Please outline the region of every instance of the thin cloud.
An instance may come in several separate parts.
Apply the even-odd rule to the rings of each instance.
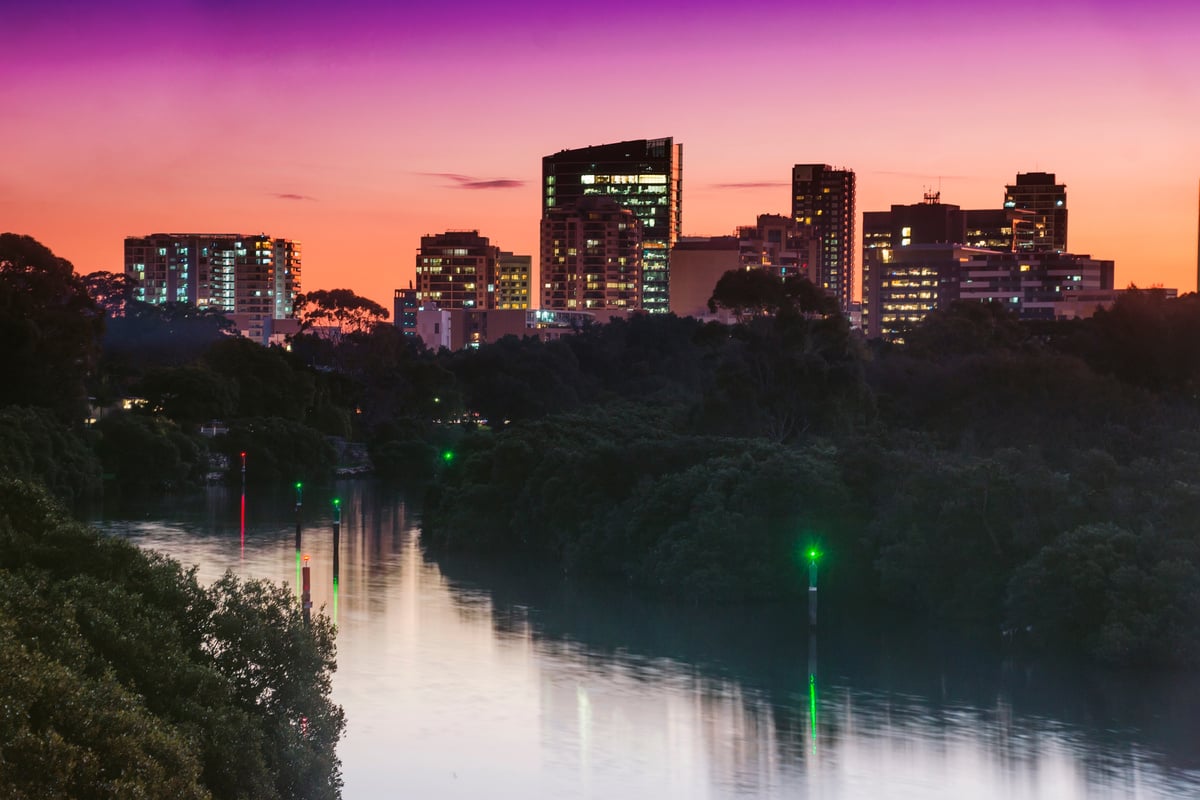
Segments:
[[[518,188],[523,186],[527,183],[522,180],[502,178],[496,179],[483,179],[472,176],[452,173],[419,173],[431,177],[435,177],[452,182],[447,188],[453,188],[473,190],[506,189]]]
[[[273,196],[279,199],[301,201],[315,200],[315,198],[310,196],[294,193],[273,193]]]
[[[791,183],[779,181],[759,181],[757,182],[744,182],[722,183],[713,184],[714,188],[721,189],[747,189],[789,187]]]

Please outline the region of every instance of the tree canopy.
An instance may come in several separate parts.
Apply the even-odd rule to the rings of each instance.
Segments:
[[[140,551],[123,541],[101,537],[67,518],[42,492],[21,482],[0,480],[0,708],[0,783],[9,797],[25,800],[121,800],[132,797],[194,798],[198,800],[329,800],[338,796],[342,778],[335,747],[345,725],[342,711],[329,700],[334,654],[332,623],[321,615],[307,625],[296,602],[284,587],[226,576],[207,589],[174,561]]]
[[[718,281],[708,302],[709,311],[714,313],[720,308],[732,311],[740,321],[750,317],[789,312],[824,315],[834,314],[838,310],[836,300],[816,286],[806,278],[799,275],[791,275],[784,278],[762,269],[738,269],[725,272]]]
[[[318,290],[299,295],[295,302],[295,315],[301,322],[303,329],[308,330],[318,326],[328,326],[342,333],[360,333],[369,331],[376,325],[386,321],[390,315],[389,311],[381,305],[348,289]]]
[[[81,278],[74,273],[72,265],[29,236],[5,233],[0,235],[0,343],[0,376],[0,405],[11,404],[49,408],[61,418],[73,422],[82,420],[86,411],[87,394],[84,382],[99,356],[99,341],[104,325],[103,315],[89,296]]]

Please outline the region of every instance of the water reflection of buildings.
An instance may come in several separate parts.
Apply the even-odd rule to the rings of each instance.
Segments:
[[[985,798],[1126,796],[1167,797],[1200,787],[1194,750],[1195,681],[1171,696],[1143,687],[1136,707],[1126,685],[1097,683],[1079,671],[1058,682],[1037,671],[1002,670],[998,660],[970,658],[921,640],[901,648],[881,633],[839,638],[823,630],[819,666],[802,626],[769,612],[683,608],[647,603],[622,592],[594,591],[565,583],[534,567],[449,558],[432,561],[421,551],[416,518],[398,496],[360,482],[337,487],[344,503],[338,608],[340,624],[335,699],[346,707],[351,726],[342,748],[349,797],[492,796],[502,786],[514,796],[728,797],[736,796],[947,797]],[[248,501],[245,556],[240,555],[237,494],[229,492],[222,503],[202,500],[191,522],[127,523],[125,533],[200,566],[201,580],[214,580],[228,567],[265,578],[290,574],[294,550],[290,499]],[[332,605],[332,545],[326,499],[305,497],[306,550],[312,557],[314,607]],[[1143,744],[1146,734],[1128,731],[1137,708],[1152,706],[1179,717],[1178,737],[1159,739],[1154,753]],[[205,516],[215,507],[224,523]]]

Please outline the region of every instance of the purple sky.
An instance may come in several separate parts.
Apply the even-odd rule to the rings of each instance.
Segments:
[[[791,164],[816,160],[857,170],[859,212],[918,201],[926,187],[941,188],[943,201],[970,207],[996,207],[1017,171],[1050,170],[1068,185],[1071,250],[1117,260],[1117,281],[1195,289],[1197,188],[1200,177],[1200,12],[1195,4],[1033,3],[988,4],[846,2],[817,6],[752,1],[738,4],[641,2],[435,5],[244,2],[0,3],[0,101],[8,112],[0,132],[0,228],[34,235],[83,271],[120,268],[123,236],[163,230],[268,232],[303,242],[306,289],[348,287],[382,302],[411,279],[420,234],[473,227],[506,249],[536,254],[541,156],[561,149],[629,138],[672,136],[684,143],[684,230],[690,234],[724,234],[764,212],[787,212]]]

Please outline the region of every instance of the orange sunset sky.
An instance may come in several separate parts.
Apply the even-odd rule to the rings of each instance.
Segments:
[[[825,162],[857,171],[859,213],[918,201],[928,187],[963,208],[998,207],[1017,171],[1053,171],[1068,188],[1070,250],[1116,261],[1118,284],[1161,285],[1196,290],[1200,123],[1200,3],[1121,4],[1104,0],[976,5],[938,0],[898,4],[858,0],[826,5],[774,2],[451,3],[436,5],[207,0],[97,3],[49,0],[37,4],[0,2],[0,108],[0,229],[33,235],[82,271],[122,269],[122,238],[154,232],[264,232],[303,243],[304,289],[349,287],[390,307],[393,288],[409,285],[421,234],[475,228],[505,249],[537,256],[540,157],[558,150],[632,138],[673,136],[684,145],[683,233],[724,234],[766,212],[788,212],[790,167],[797,162]],[[473,189],[447,175],[517,183],[509,188]]]

